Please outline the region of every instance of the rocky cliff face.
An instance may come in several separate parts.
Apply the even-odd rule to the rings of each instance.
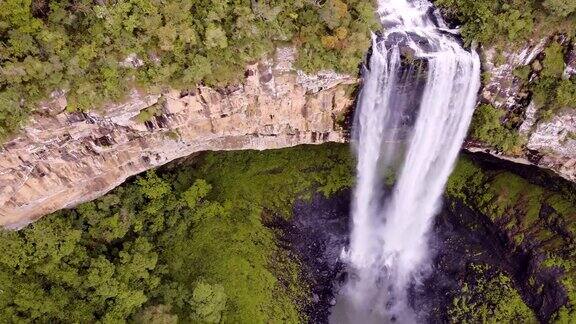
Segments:
[[[160,94],[147,94],[134,90],[123,104],[110,105],[97,112],[67,112],[65,94],[55,92],[52,99],[41,106],[19,136],[4,144],[0,151],[0,225],[15,228],[22,226],[45,214],[96,198],[121,183],[128,177],[183,156],[206,150],[269,149],[303,144],[345,141],[345,130],[338,125],[352,103],[347,87],[358,82],[353,77],[326,72],[311,76],[292,69],[295,52],[287,47],[278,50],[274,58],[247,67],[243,84],[219,89],[200,87],[187,92],[170,91]],[[513,153],[500,151],[489,144],[469,139],[464,146],[471,151],[484,151],[501,158],[550,169],[567,179],[576,181],[576,109],[565,109],[548,119],[542,118],[527,86],[514,72],[518,67],[529,66],[533,75],[541,68],[543,53],[552,37],[527,42],[520,48],[501,51],[491,48],[482,48],[484,72],[488,77],[478,99],[506,112],[503,124],[512,116],[520,116],[520,120],[513,123],[523,142],[522,151]],[[573,49],[566,54],[565,78],[576,73],[576,53]]]
[[[345,131],[338,123],[352,103],[346,88],[358,81],[353,77],[326,72],[309,76],[293,69],[294,50],[285,48],[278,50],[274,59],[247,66],[243,84],[220,89],[201,87],[185,93],[170,91],[160,94],[147,94],[134,90],[126,102],[108,106],[98,112],[67,112],[65,95],[55,93],[53,100],[42,106],[18,137],[4,144],[0,151],[0,225],[10,228],[18,228],[45,214],[91,200],[112,189],[131,176],[181,157],[205,150],[267,149],[331,141],[340,142],[345,141]]]
[[[553,40],[551,36],[544,38],[527,42],[519,48],[500,51],[494,48],[482,48],[484,73],[487,79],[481,93],[480,100],[506,112],[502,123],[512,124],[514,131],[518,133],[523,145],[522,152],[502,152],[485,143],[480,143],[470,140],[466,144],[466,148],[472,151],[484,151],[501,158],[527,164],[531,164],[552,170],[563,177],[576,182],[576,109],[567,107],[550,118],[543,118],[539,112],[541,108],[533,100],[528,86],[536,74],[541,71],[545,48]],[[568,78],[576,72],[576,52],[573,48],[566,54],[564,78]],[[527,67],[531,74],[530,80],[522,80],[515,72],[516,68]],[[510,118],[520,118],[510,123]]]

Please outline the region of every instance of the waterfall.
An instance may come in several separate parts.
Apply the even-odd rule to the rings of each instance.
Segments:
[[[349,266],[349,276],[336,305],[331,322],[380,323],[395,320],[401,323],[417,321],[416,313],[408,307],[407,292],[409,286],[421,279],[420,275],[429,263],[428,232],[441,204],[441,196],[466,134],[473,113],[480,84],[480,65],[477,53],[463,49],[456,35],[457,31],[449,29],[432,4],[424,0],[380,0],[378,11],[384,30],[380,36],[373,36],[373,44],[368,67],[363,70],[364,82],[356,112],[354,140],[357,152],[357,181],[353,199],[352,213],[353,225],[349,248],[343,255]],[[397,168],[395,183],[391,192],[384,193],[383,172]]]

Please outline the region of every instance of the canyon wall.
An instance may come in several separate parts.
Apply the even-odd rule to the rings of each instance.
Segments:
[[[547,107],[538,106],[533,97],[530,87],[538,77],[542,70],[546,47],[553,41],[562,41],[564,48],[564,80],[576,74],[576,52],[574,45],[560,35],[551,36],[525,42],[522,46],[500,50],[496,48],[482,48],[483,69],[485,78],[479,100],[503,111],[502,125],[518,135],[522,150],[514,152],[507,152],[498,149],[489,143],[482,143],[469,138],[464,147],[473,152],[483,151],[498,157],[519,163],[532,164],[542,168],[550,169],[568,180],[576,181],[576,101],[572,106],[564,107],[550,116],[544,117],[541,111]],[[515,71],[520,68],[527,68],[528,79],[524,80]]]
[[[52,100],[41,106],[18,136],[5,143],[0,150],[0,227],[19,228],[46,214],[96,198],[117,186],[131,176],[193,153],[207,150],[272,149],[304,144],[345,141],[346,132],[340,124],[352,103],[350,91],[358,80],[353,77],[327,72],[310,75],[292,69],[295,53],[291,48],[277,49],[275,57],[246,67],[244,83],[222,89],[199,87],[187,92],[170,90],[160,94],[147,94],[134,90],[124,103],[110,105],[96,112],[67,112],[65,94],[54,93]]]
[[[195,152],[210,150],[269,149],[305,144],[346,141],[346,130],[340,125],[353,103],[352,90],[359,80],[354,77],[327,72],[307,75],[292,68],[295,52],[292,48],[279,48],[273,58],[248,66],[242,84],[219,89],[200,87],[184,92],[168,90],[160,94],[149,94],[134,90],[124,103],[109,105],[96,112],[67,112],[65,94],[55,92],[51,100],[40,106],[18,136],[5,143],[0,149],[0,226],[18,228],[48,213],[99,197],[131,176]],[[491,144],[468,138],[464,147],[470,151],[484,151],[500,158],[550,169],[567,179],[576,182],[576,110],[568,106],[550,118],[542,118],[526,83],[513,72],[519,67],[530,66],[532,80],[541,67],[545,49],[553,39],[549,37],[531,41],[517,48],[499,51],[494,48],[482,48],[483,67],[486,77],[479,100],[505,112],[502,124],[510,125],[511,116],[517,118],[511,129],[520,135],[523,149],[512,153],[496,148]],[[576,72],[576,51],[566,50],[565,73],[568,77]]]

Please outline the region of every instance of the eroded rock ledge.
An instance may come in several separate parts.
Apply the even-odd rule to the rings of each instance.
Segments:
[[[553,35],[544,38],[531,40],[517,48],[511,48],[500,52],[495,48],[481,48],[484,72],[489,80],[485,82],[479,98],[480,102],[487,103],[506,112],[505,117],[500,121],[504,124],[516,118],[511,124],[515,124],[514,128],[524,143],[522,151],[514,154],[496,149],[489,144],[479,142],[469,139],[465,144],[465,148],[472,152],[482,151],[502,159],[524,164],[531,164],[542,168],[549,169],[566,179],[576,183],[576,115],[576,109],[572,107],[566,107],[549,119],[539,118],[539,110],[543,108],[537,106],[527,85],[542,68],[542,60],[545,56],[545,49],[553,40]],[[572,43],[570,49],[565,56],[565,65],[564,78],[568,78],[576,72],[576,50]],[[515,70],[522,67],[529,67],[532,75],[529,80],[523,80],[515,74]]]
[[[345,141],[345,130],[337,124],[353,102],[345,88],[357,82],[357,78],[326,72],[309,76],[293,69],[294,51],[287,48],[278,50],[274,59],[247,66],[244,82],[240,85],[223,89],[200,87],[186,93],[175,91],[154,95],[133,91],[126,103],[108,106],[100,112],[65,112],[66,98],[61,96],[46,104],[42,112],[35,115],[18,137],[6,143],[0,150],[0,226],[18,228],[48,213],[94,199],[120,184],[128,177],[198,151],[213,150],[270,149],[297,145]],[[151,116],[143,120],[145,113]]]

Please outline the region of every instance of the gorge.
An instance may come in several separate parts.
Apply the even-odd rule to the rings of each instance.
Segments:
[[[576,317],[576,52],[573,31],[576,8],[571,1],[441,0],[381,0],[377,3],[359,0],[296,1],[126,0],[7,0],[0,2],[0,214],[0,322],[183,323],[572,323]]]

